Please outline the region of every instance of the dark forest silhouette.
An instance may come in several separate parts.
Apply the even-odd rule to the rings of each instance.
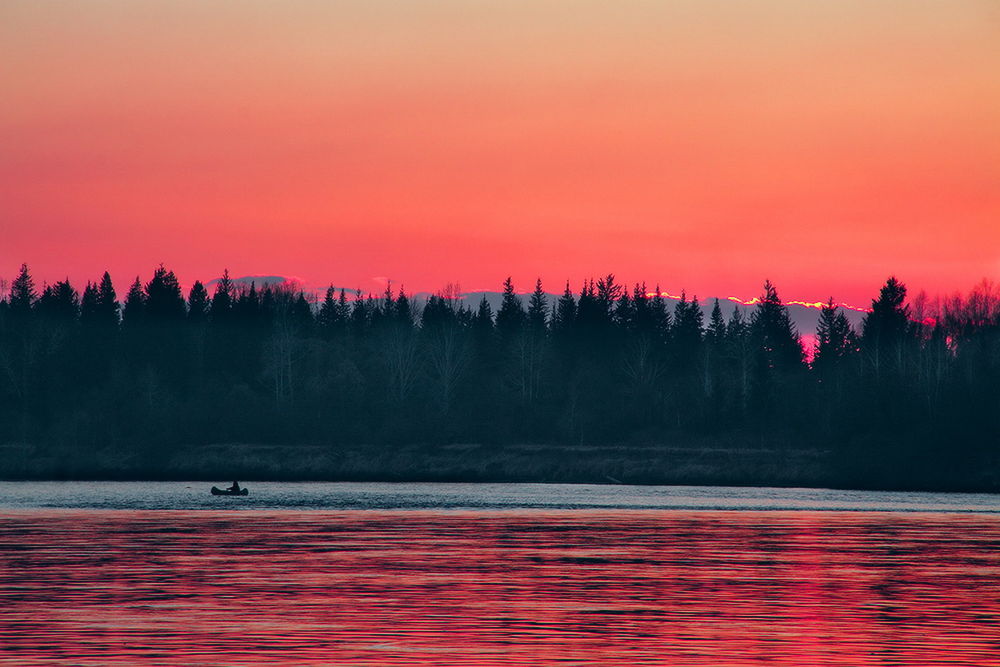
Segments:
[[[893,277],[884,284],[857,332],[833,301],[821,313],[814,352],[808,356],[774,285],[766,282],[758,305],[725,319],[717,301],[704,311],[697,299],[667,300],[642,284],[627,288],[608,275],[550,301],[539,282],[528,298],[518,296],[509,278],[496,314],[485,300],[468,309],[451,289],[417,303],[402,290],[357,299],[331,287],[318,305],[286,286],[238,286],[225,273],[211,292],[196,281],[185,299],[175,274],[161,266],[145,284],[138,277],[121,299],[107,274],[79,292],[66,280],[39,288],[24,265],[0,304],[0,442],[18,445],[17,454],[68,462],[103,456],[151,472],[183,446],[190,457],[213,442],[319,446],[332,453],[361,446],[373,460],[401,446],[441,447],[456,443],[480,443],[484,448],[536,444],[572,461],[586,446],[606,444],[702,448],[762,446],[824,450],[836,482],[933,485],[942,474],[950,486],[995,487],[1000,413],[1000,297],[989,283],[930,308],[924,297],[907,304],[905,286]]]

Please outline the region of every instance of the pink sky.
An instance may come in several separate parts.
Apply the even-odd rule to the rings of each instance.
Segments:
[[[163,262],[187,283],[221,273],[296,275],[310,282],[377,288],[376,276],[387,276],[417,292],[457,282],[467,289],[496,289],[509,273],[524,290],[540,275],[550,290],[601,272],[705,295],[752,296],[769,276],[787,299],[867,301],[891,272],[915,288],[947,293],[1000,273],[1000,4],[985,0],[808,3],[800,0],[637,2],[551,1],[168,2],[7,0],[0,13],[0,276],[10,278],[26,260],[39,280],[96,278],[107,267],[121,286]]]

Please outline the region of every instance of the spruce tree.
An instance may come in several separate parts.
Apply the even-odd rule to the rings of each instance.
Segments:
[[[56,321],[66,323],[75,322],[79,314],[79,295],[67,279],[45,287],[41,296],[35,304],[39,314],[51,321]]]
[[[336,299],[336,292],[334,287],[331,283],[327,289],[322,303],[317,316],[317,324],[322,334],[327,337],[331,336],[340,319],[340,312],[338,303]]]
[[[161,264],[154,272],[153,276],[147,284],[145,289],[146,297],[145,306],[146,316],[152,321],[162,322],[183,320],[186,315],[186,307],[179,282],[173,272],[168,270]]]
[[[307,336],[311,331],[315,322],[311,304],[307,300],[304,292],[300,291],[295,299],[293,303],[292,310],[293,320],[298,331],[302,335]]]
[[[902,371],[904,356],[903,350],[908,340],[910,328],[909,306],[905,304],[907,288],[892,275],[881,289],[878,298],[873,300],[871,310],[862,321],[861,346],[877,380],[887,373]]]
[[[142,323],[145,318],[145,314],[146,294],[139,277],[137,275],[126,296],[122,311],[122,322],[123,326],[131,327]]]
[[[651,327],[662,344],[669,341],[672,327],[672,320],[664,296],[658,283],[655,288],[655,293],[649,304],[651,323]]]
[[[520,332],[527,319],[521,299],[515,292],[512,281],[509,277],[504,281],[502,301],[496,317],[496,330],[505,338],[509,338]]]
[[[24,262],[20,269],[19,274],[11,284],[10,293],[8,300],[8,311],[13,317],[24,318],[30,314],[37,298],[34,283],[29,271],[28,265]]]
[[[822,374],[828,373],[851,352],[853,333],[849,322],[844,314],[831,297],[827,303],[823,305],[817,327],[812,367]]]
[[[115,290],[109,273],[106,270],[103,274],[98,291],[97,310],[96,314],[98,323],[108,327],[117,327],[119,323],[119,307]]]
[[[689,302],[684,291],[682,291],[681,298],[675,305],[671,338],[677,349],[684,363],[695,359],[702,339],[703,327],[703,314],[697,296]]]
[[[615,305],[613,319],[621,331],[626,332],[633,332],[635,328],[636,312],[635,305],[631,296],[628,291],[623,289]]]
[[[576,300],[567,280],[564,291],[555,304],[552,319],[552,328],[554,332],[561,333],[569,333],[575,325],[576,315]]]
[[[548,310],[546,293],[543,291],[541,279],[537,278],[535,288],[529,300],[529,304],[527,313],[529,325],[533,331],[537,332],[545,330],[547,322],[547,314]]]
[[[209,295],[201,281],[195,281],[189,292],[188,303],[188,321],[199,324],[203,322],[207,319],[210,305]]]
[[[217,282],[214,294],[212,298],[210,313],[211,319],[215,322],[220,323],[228,319],[232,312],[233,305],[235,300],[235,288],[233,283],[229,276],[228,269],[225,269],[222,276]]]
[[[81,300],[81,323],[88,326],[92,326],[99,321],[99,294],[97,285],[88,281],[84,290]]]
[[[598,319],[602,325],[607,325],[611,323],[613,319],[615,306],[624,292],[622,285],[616,282],[614,274],[608,274],[598,280],[596,286],[596,300],[598,307]]]
[[[768,279],[765,283],[763,292],[751,318],[750,326],[756,348],[764,368],[770,369],[789,370],[800,368],[803,363],[803,352],[799,335],[792,321],[787,307],[782,302],[773,284]]]
[[[722,344],[725,339],[726,333],[726,327],[720,304],[720,300],[716,298],[711,312],[709,324],[705,334],[706,342],[714,346],[718,346]]]

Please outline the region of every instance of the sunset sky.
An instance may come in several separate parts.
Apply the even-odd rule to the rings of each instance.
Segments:
[[[272,1],[4,0],[0,12],[0,275],[9,280],[26,261],[40,283],[68,277],[80,283],[109,268],[120,287],[164,262],[186,283],[222,273],[293,275],[315,285],[331,283],[379,291],[384,276],[417,292],[457,281],[464,289],[496,289],[509,273],[525,291],[538,275],[553,292],[565,282],[607,272],[705,296],[753,296],[769,276],[788,299],[868,301],[889,273],[931,293],[966,289],[983,277],[1000,278],[1000,3],[990,0],[804,2],[800,0],[597,1],[592,0]]]

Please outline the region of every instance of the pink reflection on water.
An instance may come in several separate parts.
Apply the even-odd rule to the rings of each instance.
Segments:
[[[563,511],[545,512],[194,512],[34,511],[0,515],[0,663],[22,665],[61,660],[73,664],[271,664],[444,665],[571,664],[772,665],[1000,665],[1000,518],[982,515],[806,512]]]

